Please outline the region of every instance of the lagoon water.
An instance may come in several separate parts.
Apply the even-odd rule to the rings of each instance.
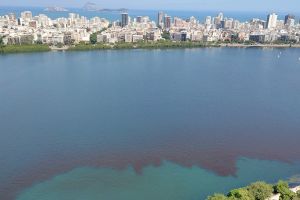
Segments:
[[[87,52],[59,52],[1,55],[0,60],[0,199],[39,200],[62,199],[107,199],[111,200],[128,199],[198,200],[205,199],[206,195],[217,191],[222,192],[258,180],[273,182],[281,178],[285,179],[300,174],[300,61],[300,49],[273,49],[203,48],[201,49],[93,51]]]

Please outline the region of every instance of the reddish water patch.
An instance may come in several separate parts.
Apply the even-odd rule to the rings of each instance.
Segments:
[[[107,167],[117,169],[124,169],[129,166],[133,166],[137,173],[142,174],[143,167],[151,165],[159,166],[164,159],[178,164],[184,167],[198,166],[205,169],[212,171],[221,176],[235,175],[237,170],[236,165],[236,160],[240,157],[244,157],[291,162],[296,160],[300,160],[300,149],[298,145],[299,137],[285,137],[285,136],[270,138],[264,138],[259,135],[235,137],[224,140],[220,140],[213,137],[204,139],[196,136],[184,138],[178,135],[174,135],[177,137],[169,138],[161,138],[161,140],[152,146],[134,151],[130,150],[119,151],[93,152],[86,152],[81,154],[71,155],[57,154],[52,156],[50,152],[45,159],[37,163],[33,163],[31,167],[23,170],[22,174],[17,174],[10,179],[8,183],[1,183],[0,198],[4,200],[12,199],[23,189],[31,185],[40,181],[46,180],[57,174],[60,174],[81,166],[100,167]],[[190,134],[184,136],[191,136]]]

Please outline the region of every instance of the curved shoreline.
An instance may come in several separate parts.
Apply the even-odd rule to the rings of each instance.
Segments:
[[[158,43],[130,43],[108,44],[82,44],[70,46],[64,46],[60,47],[43,45],[22,45],[18,46],[14,45],[0,47],[0,54],[30,53],[34,53],[54,51],[84,51],[105,50],[110,50],[133,49],[180,49],[203,48],[265,48],[270,49],[274,48],[278,49],[293,48],[300,48],[300,44],[250,44],[228,43],[210,43],[188,42],[173,42],[161,43],[157,42]]]
[[[237,44],[233,43],[235,44],[221,44],[221,47],[225,47],[240,48],[300,48],[300,44],[292,44],[294,45],[288,44],[255,44],[251,45],[241,44]]]

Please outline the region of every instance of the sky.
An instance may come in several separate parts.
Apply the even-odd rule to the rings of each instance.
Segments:
[[[41,7],[51,6],[74,7],[81,7],[88,1],[95,3],[103,8],[117,8],[140,9],[150,9],[177,10],[220,10],[224,11],[228,10],[233,11],[262,11],[275,12],[282,11],[286,12],[290,11],[299,12],[300,8],[300,0],[76,0],[72,1],[68,0],[0,0],[0,6],[34,6]]]

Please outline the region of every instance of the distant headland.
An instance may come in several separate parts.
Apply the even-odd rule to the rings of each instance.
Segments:
[[[96,11],[101,12],[115,12],[113,11],[122,12],[126,12],[129,10],[125,8],[112,9],[106,8],[102,8],[95,3],[89,2],[88,2],[81,8],[85,11],[89,11],[94,12]]]
[[[69,10],[65,8],[56,6],[52,6],[45,8],[44,11],[51,12],[68,12]]]

